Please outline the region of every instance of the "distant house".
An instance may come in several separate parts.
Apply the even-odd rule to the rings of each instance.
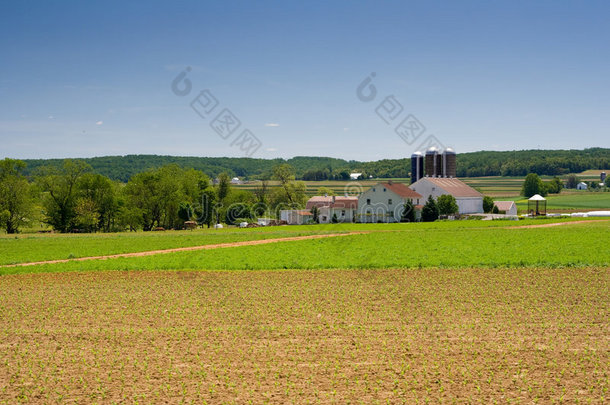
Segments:
[[[280,220],[286,221],[288,225],[300,225],[305,224],[309,221],[313,219],[312,213],[308,210],[280,210]]]
[[[231,184],[242,184],[242,181],[237,177],[235,177],[231,179]]]
[[[456,200],[460,214],[466,214],[483,213],[483,195],[457,178],[435,177],[424,177],[409,186],[410,188],[423,196],[423,204],[428,199],[430,195],[434,198],[438,198],[441,195],[452,195]]]
[[[366,191],[361,194],[358,200],[358,213],[357,222],[399,222],[403,212],[405,203],[409,200],[414,204],[416,211],[416,218],[421,208],[421,203],[423,203],[423,199],[422,195],[401,183],[386,182],[388,183],[377,183]]]
[[[494,204],[497,207],[500,214],[504,214],[514,216],[518,215],[517,214],[517,207],[514,201],[495,201]]]
[[[314,196],[307,201],[306,208],[310,212],[314,206],[319,209],[319,217],[318,219],[320,223],[331,223],[334,214],[339,222],[353,222],[355,218],[358,207],[358,197],[354,196]]]
[[[350,180],[357,180],[361,178],[362,174],[363,173],[350,173]]]
[[[583,182],[581,182],[577,184],[576,188],[579,190],[587,190],[588,188],[587,184]]]

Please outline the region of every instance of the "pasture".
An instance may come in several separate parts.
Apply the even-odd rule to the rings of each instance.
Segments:
[[[134,257],[0,268],[0,403],[126,402],[253,403],[604,403],[608,400],[610,252],[607,248],[610,221],[550,220],[517,221],[466,221],[411,224],[353,224],[93,235],[26,235],[0,237],[1,264],[214,244],[300,236],[358,233],[345,236]]]

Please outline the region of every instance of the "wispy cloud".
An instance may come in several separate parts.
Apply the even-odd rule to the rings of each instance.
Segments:
[[[278,123],[265,123],[264,125],[267,127],[278,127],[281,125]]]
[[[277,148],[267,148],[266,151],[269,152],[273,152],[277,151]]]
[[[97,121],[95,124],[98,126],[99,126],[103,125],[103,121],[99,120],[101,121]]]

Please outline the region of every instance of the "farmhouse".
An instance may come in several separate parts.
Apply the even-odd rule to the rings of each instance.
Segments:
[[[366,191],[362,193],[358,199],[358,213],[357,222],[399,222],[406,202],[410,199],[416,208],[416,219],[421,208],[420,203],[424,202],[422,195],[401,183],[394,183],[390,181],[386,183],[377,183]]]
[[[579,190],[587,190],[588,187],[586,183],[582,182],[581,182],[577,184],[576,188]]]
[[[353,222],[355,218],[358,207],[358,197],[345,195],[347,196],[314,196],[307,201],[306,210],[311,211],[313,207],[317,207],[319,210],[319,217],[318,219],[320,223],[331,223],[333,216],[336,216],[338,222]]]
[[[427,200],[430,195],[434,198],[438,198],[441,195],[452,195],[456,200],[460,214],[466,214],[483,213],[483,195],[471,187],[456,178],[442,177],[424,177],[409,186],[413,190],[423,196],[423,201]]]
[[[517,214],[517,209],[516,205],[514,201],[495,201],[494,204],[497,207],[500,214],[504,214],[512,216],[516,216]]]

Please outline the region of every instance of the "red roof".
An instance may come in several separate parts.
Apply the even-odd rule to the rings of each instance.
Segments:
[[[423,198],[423,196],[402,183],[395,183],[381,183],[385,188],[390,190],[401,197],[410,199],[417,198]]]
[[[314,196],[308,200],[306,205],[306,209],[311,210],[315,206],[319,208],[327,206],[333,208],[338,208],[357,209],[358,205],[358,197],[354,196],[341,197],[339,196]]]

